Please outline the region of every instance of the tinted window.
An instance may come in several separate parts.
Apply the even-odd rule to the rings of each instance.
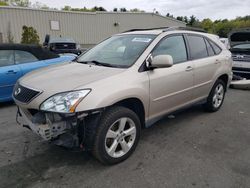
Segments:
[[[153,56],[162,55],[171,55],[173,59],[173,63],[179,63],[187,60],[187,54],[185,44],[183,37],[184,36],[172,36],[162,40],[159,44],[154,50],[152,54]]]
[[[14,63],[14,54],[13,50],[0,50],[0,67],[11,65],[15,64]]]
[[[32,54],[28,52],[24,51],[16,50],[15,53],[15,62],[18,64],[33,62],[38,61],[38,59]]]
[[[214,50],[216,55],[220,53],[221,52],[221,48],[217,46],[214,42],[210,41],[209,41],[212,46]]]
[[[191,58],[193,59],[197,59],[207,57],[208,55],[205,42],[203,38],[204,37],[196,36],[188,36],[188,40],[190,48]]]
[[[210,56],[216,55],[215,54],[212,47],[208,41],[207,40],[206,38],[205,40],[206,44],[209,57]]]

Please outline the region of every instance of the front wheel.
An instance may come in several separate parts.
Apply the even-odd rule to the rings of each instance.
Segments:
[[[102,117],[96,131],[96,134],[92,153],[98,160],[105,164],[115,164],[120,162],[128,158],[132,154],[136,147],[138,143],[140,135],[141,130],[141,126],[140,121],[138,117],[134,112],[129,109],[123,107],[117,106],[118,107],[113,107],[107,110]]]
[[[225,82],[219,79],[219,80],[216,81],[207,99],[207,101],[205,105],[205,109],[210,112],[214,112],[219,110],[223,103],[225,95],[226,87],[226,86]]]

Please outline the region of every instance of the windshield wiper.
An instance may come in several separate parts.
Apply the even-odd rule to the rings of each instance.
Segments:
[[[95,60],[91,60],[93,61],[77,61],[78,63],[89,64],[93,64],[99,66],[114,67],[118,67],[118,66],[107,63],[100,62]]]
[[[93,60],[91,61],[77,61],[78,63],[89,64],[91,65],[92,64],[99,66],[109,67],[122,68],[126,68],[126,66],[118,65],[111,64],[107,63],[100,62],[100,61]]]

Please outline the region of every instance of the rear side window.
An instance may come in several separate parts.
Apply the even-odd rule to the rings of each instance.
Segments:
[[[29,52],[19,50],[15,50],[15,60],[16,64],[20,64],[32,62],[38,61],[38,60],[34,55]]]
[[[191,55],[190,53],[192,59],[198,59],[203,58],[208,56],[207,48],[205,42],[204,38],[199,36],[189,35],[188,37],[188,41],[190,49],[190,51]]]
[[[208,55],[211,56],[215,55],[215,53],[211,45],[207,40],[206,38],[205,41],[207,47]]]
[[[14,64],[14,51],[12,50],[0,50],[0,67],[9,66]]]
[[[209,41],[214,50],[215,54],[217,55],[221,52],[221,48],[217,46],[214,42],[210,41]]]
[[[173,62],[174,64],[182,62],[187,61],[187,55],[185,43],[182,35],[178,36],[171,36],[166,38],[162,40],[152,53],[153,57],[159,55],[171,55],[173,59]]]

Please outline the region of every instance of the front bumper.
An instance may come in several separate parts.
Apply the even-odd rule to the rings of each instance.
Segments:
[[[25,109],[18,107],[17,116],[17,122],[24,127],[26,127],[43,139],[43,140],[52,142],[57,145],[63,146],[69,148],[78,147],[80,146],[80,142],[82,142],[81,138],[82,138],[81,132],[79,132],[79,127],[80,123],[79,122],[80,120],[77,114],[70,114],[66,115],[54,113],[49,113],[38,111],[33,111]]]
[[[250,79],[250,68],[235,67],[233,67],[232,70],[234,75],[240,76],[244,78]]]
[[[240,76],[244,78],[248,78],[249,80],[250,76],[250,62],[238,61],[234,61],[233,64],[232,70],[234,75]]]
[[[61,146],[68,148],[74,148],[83,150],[91,150],[93,145],[94,138],[96,127],[98,124],[102,113],[105,109],[104,108],[91,110],[84,112],[80,112],[69,114],[54,113],[50,112],[45,112],[38,110],[27,109],[22,107],[18,106],[17,117],[17,122],[22,126],[28,128],[44,140],[56,145]]]

